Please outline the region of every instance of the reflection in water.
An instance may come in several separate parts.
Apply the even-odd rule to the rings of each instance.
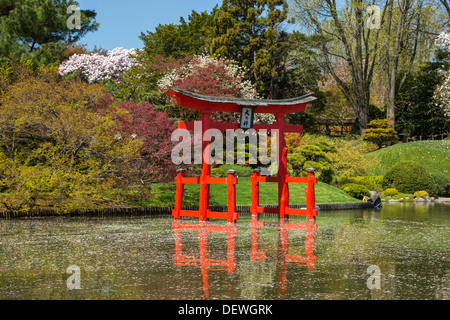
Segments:
[[[235,258],[235,242],[238,229],[235,224],[221,225],[213,225],[206,222],[200,222],[197,224],[186,224],[176,219],[172,225],[175,237],[175,266],[200,266],[203,282],[203,291],[206,298],[210,299],[209,280],[209,275],[210,271],[215,271],[226,270],[229,274],[234,272],[237,266]],[[284,293],[287,289],[287,273],[289,264],[298,264],[306,266],[310,269],[314,268],[318,257],[314,256],[315,242],[315,237],[317,230],[317,226],[313,220],[309,220],[306,224],[294,223],[290,223],[286,220],[280,219],[279,224],[274,224],[279,231],[277,263],[277,278],[278,288]],[[266,252],[259,250],[259,233],[261,228],[274,227],[273,222],[266,227],[264,222],[260,221],[258,217],[252,217],[251,224],[251,249],[250,256],[252,261],[264,261],[268,258]],[[208,242],[209,238],[212,233],[223,233],[227,234],[227,260],[210,259]],[[191,231],[198,232],[199,250],[199,257],[183,254],[183,231]],[[289,233],[292,231],[306,231],[306,238],[304,250],[305,254],[299,255],[292,255],[289,251]],[[216,268],[212,269],[213,266],[221,266],[227,268]]]
[[[209,299],[210,295],[209,286],[209,275],[210,271],[214,271],[227,270],[228,274],[234,272],[236,268],[235,255],[235,243],[237,228],[234,224],[229,224],[225,226],[211,225],[206,222],[199,221],[199,224],[184,224],[177,220],[172,224],[175,236],[175,264],[178,266],[200,266],[203,282],[203,291],[206,298]],[[227,260],[210,259],[208,252],[208,238],[211,233],[218,233],[227,233]],[[182,231],[193,231],[198,232],[200,258],[183,255]],[[220,266],[227,267],[222,269],[218,268],[212,269],[213,266]]]
[[[196,221],[185,221],[173,224],[173,218],[81,218],[0,220],[0,299],[49,299],[88,300],[92,299],[131,300],[193,300],[204,299],[207,293],[210,299],[231,300],[323,300],[333,299],[352,300],[378,299],[389,300],[413,300],[450,299],[450,261],[449,257],[450,225],[448,206],[418,206],[412,205],[386,205],[381,211],[365,210],[322,212],[317,222],[317,233],[314,225],[300,226],[292,222],[306,222],[296,217],[280,222],[277,216],[266,215],[252,221],[250,216],[242,216],[235,226],[226,226],[224,222],[213,221],[202,226]],[[67,268],[73,264],[81,268],[81,290],[67,290]],[[374,264],[381,269],[381,289],[369,289],[367,283],[369,276],[366,270]],[[188,223],[195,224],[189,230]]]
[[[278,288],[283,291],[287,291],[287,272],[289,263],[295,263],[307,266],[309,270],[314,268],[317,260],[317,258],[314,254],[315,242],[315,237],[317,230],[317,226],[313,220],[308,220],[307,224],[290,223],[280,219],[280,246],[279,250],[281,254],[278,255],[279,259],[278,268],[279,271]],[[293,255],[289,254],[289,232],[302,230],[306,231],[305,251],[306,255]]]

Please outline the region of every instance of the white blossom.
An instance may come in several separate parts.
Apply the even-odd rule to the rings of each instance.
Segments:
[[[445,116],[450,117],[450,73],[448,70],[445,74],[445,79],[443,83],[437,87],[434,96],[440,106],[444,111]],[[444,49],[450,50],[450,34],[446,32],[442,32],[436,40],[436,45]]]
[[[107,80],[111,80],[118,82],[123,76],[125,71],[130,69],[135,64],[135,60],[132,56],[137,52],[133,49],[116,48],[108,52],[107,56],[96,53],[90,54],[75,54],[61,64],[59,68],[59,74],[63,76],[79,71],[84,78],[90,83]]]
[[[201,55],[195,55],[191,61],[187,64],[168,72],[164,77],[159,80],[157,84],[159,88],[166,90],[173,85],[175,81],[185,78],[195,72],[197,68],[204,68],[213,65],[223,65],[229,76],[244,79],[245,77],[245,69],[237,64],[235,61],[222,59],[217,59],[205,54]],[[258,96],[255,86],[248,80],[241,80],[238,85],[241,93],[241,98],[250,99],[256,99]]]
[[[238,65],[237,61],[222,59],[217,59],[205,54],[194,56],[192,60],[187,64],[171,71],[158,81],[158,87],[164,90],[166,90],[174,84],[178,80],[183,79],[195,72],[197,68],[204,68],[212,65],[216,66],[221,65],[225,68],[229,76],[242,80],[237,83],[230,84],[224,83],[225,86],[237,85],[239,89],[241,97],[239,98],[248,99],[258,99],[260,98],[254,85],[248,80],[243,80],[245,77],[246,71],[244,67]],[[255,115],[255,123],[260,124],[272,124],[275,120],[275,116],[272,114],[261,114],[259,113]]]

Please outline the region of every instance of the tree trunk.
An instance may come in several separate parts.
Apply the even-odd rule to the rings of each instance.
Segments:
[[[395,127],[395,119],[396,121],[395,114],[395,99],[396,95],[395,88],[395,82],[393,87],[391,83],[389,90],[386,93],[386,99],[385,103],[387,115],[387,119],[391,120],[392,122],[389,126],[389,127],[394,129]]]
[[[368,127],[368,105],[366,106],[361,106],[360,109],[359,116],[359,120],[360,134],[363,135],[365,131]]]
[[[393,45],[391,49],[389,41],[386,46],[385,55],[385,60],[383,68],[385,73],[386,94],[385,99],[385,104],[387,112],[387,118],[393,122],[389,126],[394,129],[396,117],[395,112],[395,100],[410,72],[416,57],[421,25],[420,11],[422,7],[414,8],[414,1],[408,0],[403,0],[398,2],[399,10],[400,14],[394,30],[392,28],[394,8],[394,1],[390,1],[388,13],[387,26],[386,32],[388,36],[395,32],[393,40]],[[412,52],[408,53],[407,62],[402,64],[400,57],[405,54],[405,43],[409,40],[413,40]],[[403,79],[399,79],[399,71],[403,71]],[[408,35],[414,33],[414,38]],[[415,25],[415,30],[410,29]]]

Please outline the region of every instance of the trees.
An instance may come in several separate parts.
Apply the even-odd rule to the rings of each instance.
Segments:
[[[326,107],[320,115],[326,119],[322,119],[322,124],[327,120],[326,124],[329,125],[341,126],[341,135],[345,125],[349,122],[348,121],[354,117],[354,113],[352,107],[348,102],[348,101],[337,86],[334,81],[329,81],[322,89],[326,98]]]
[[[114,119],[127,115],[125,111],[119,108],[103,108],[104,87],[97,84],[91,85],[79,80],[66,81],[59,79],[55,69],[42,66],[37,72],[25,71],[4,89],[0,98],[2,110],[0,114],[0,183],[7,192],[0,200],[6,210],[28,210],[37,204],[44,205],[51,205],[58,209],[69,210],[74,208],[85,209],[102,206],[104,193],[116,181],[126,176],[128,169],[138,154],[141,142],[130,137],[119,139],[122,130]]]
[[[128,187],[134,183],[147,186],[154,182],[170,181],[175,175],[176,167],[171,159],[171,152],[174,145],[171,140],[171,134],[177,128],[170,120],[166,113],[157,111],[149,102],[145,102],[138,104],[131,102],[122,102],[117,105],[117,108],[125,110],[129,113],[122,116],[118,120],[124,133],[120,138],[126,141],[131,138],[132,140],[140,143],[139,156],[133,160],[132,165],[128,169],[128,178],[124,182]]]
[[[447,58],[447,63],[440,64],[445,67],[441,69],[445,74],[445,78],[441,84],[439,84],[435,90],[434,97],[439,103],[438,103],[444,113],[445,116],[450,118],[450,74],[448,70],[448,58],[450,50],[450,33],[442,32],[438,38],[437,42],[440,46],[441,51],[438,51],[438,62],[440,60],[444,60],[444,57]]]
[[[256,90],[250,81],[244,79],[245,75],[245,69],[239,66],[235,61],[220,59],[216,59],[207,55],[198,55],[193,57],[191,61],[187,64],[174,69],[166,74],[158,83],[159,88],[166,90],[171,86],[173,86],[196,93],[212,96],[233,97],[240,98],[253,99],[257,97]]]
[[[444,8],[445,8],[448,18],[450,19],[450,2],[447,0],[439,0],[439,1]]]
[[[380,148],[386,145],[388,146],[398,141],[397,133],[394,129],[390,128],[391,124],[392,124],[390,119],[377,119],[372,121],[368,124],[370,128],[366,130],[362,136],[363,140],[371,142],[375,144]]]
[[[59,67],[59,74],[63,76],[79,72],[80,74],[87,82],[92,83],[100,81],[110,80],[117,82],[124,76],[124,72],[132,68],[135,63],[133,56],[136,53],[134,49],[115,48],[106,54],[93,53],[89,54],[73,54],[68,60],[63,62]]]
[[[97,30],[99,24],[95,21],[96,13],[90,10],[82,10],[80,13],[80,28],[75,28],[71,31],[67,26],[67,19],[71,16],[67,12],[69,5],[78,5],[77,1],[69,0],[25,0],[21,1],[5,0],[0,0],[0,33],[2,37],[1,45],[4,49],[0,51],[4,56],[9,53],[7,48],[14,49],[18,53],[31,52],[36,51],[42,44],[60,42],[73,43],[77,41],[87,33],[93,31]]]
[[[401,91],[409,74],[413,71],[418,64],[427,61],[431,58],[434,35],[439,28],[438,21],[434,18],[430,18],[436,16],[436,9],[433,4],[423,0],[409,0],[395,1],[391,0],[386,2],[386,20],[382,28],[382,35],[380,38],[380,59],[379,64],[384,76],[384,81],[386,88],[385,104],[387,113],[387,118],[391,120],[391,127],[394,128],[396,119],[395,112],[395,101],[397,96]]]
[[[278,61],[276,81],[274,83],[273,94],[272,98],[277,99],[285,99],[297,97],[314,91],[317,98],[321,99],[319,84],[324,78],[323,71],[317,61],[319,54],[311,48],[311,43],[315,41],[314,36],[310,36],[296,31],[289,33],[282,31],[279,35],[277,42],[277,53]],[[316,101],[315,104],[318,104],[322,101]]]
[[[116,86],[115,96],[122,101],[133,101],[137,103],[148,101],[156,96],[157,96],[157,100],[165,100],[158,91],[158,81],[168,72],[176,68],[189,62],[192,57],[190,56],[183,58],[165,57],[161,55],[152,55],[148,54],[143,50],[137,50],[133,67],[125,71],[121,80]]]
[[[146,31],[146,33],[141,33],[140,38],[144,43],[144,50],[146,54],[150,56],[161,55],[165,57],[170,57],[179,58],[203,53],[206,48],[206,40],[214,23],[213,18],[215,8],[211,13],[203,12],[197,13],[194,9],[189,16],[187,21],[181,16],[179,24],[175,24],[159,25],[154,32]]]
[[[141,33],[140,38],[144,43],[143,50],[137,50],[135,56],[135,64],[131,69],[127,70],[121,82],[117,84],[115,96],[123,101],[132,101],[139,103],[150,100],[160,104],[167,104],[166,100],[158,91],[158,81],[168,72],[178,67],[187,63],[191,60],[193,55],[197,55],[204,54],[207,49],[207,41],[210,31],[214,24],[213,15],[215,8],[211,13],[203,12],[198,13],[194,10],[186,19],[181,16],[179,24],[175,24],[159,25],[154,32],[148,31]]]
[[[445,78],[440,67],[446,64],[446,62],[438,58],[436,62],[431,62],[423,65],[417,70],[410,73],[405,82],[404,87],[397,97],[395,102],[397,118],[396,127],[399,132],[410,134],[412,136],[426,136],[447,133],[450,127],[449,115],[445,113],[443,106],[448,105],[444,97],[440,98],[438,92],[445,94],[449,91],[445,86]]]
[[[283,0],[247,0],[243,1],[233,0],[224,0],[222,6],[214,12],[214,20],[215,24],[209,44],[209,48],[211,53],[220,57],[235,60],[242,64],[250,73],[251,80],[256,84],[259,93],[270,98],[274,97],[274,88],[277,77],[280,60],[278,40],[281,34],[277,28],[287,19],[287,2]]]
[[[390,0],[376,1],[349,0],[344,3],[340,3],[334,0],[306,1],[292,0],[296,16],[300,18],[304,26],[309,28],[318,37],[317,48],[322,53],[322,62],[324,69],[331,74],[353,108],[358,119],[361,133],[367,128],[368,120],[367,116],[374,76],[378,74],[382,75],[386,89],[385,101],[388,117],[395,123],[395,98],[402,88],[408,75],[421,61],[425,61],[431,57],[431,40],[441,22],[437,16],[438,10],[432,2],[423,0],[404,0],[398,1]],[[377,7],[381,12],[372,11],[370,16],[369,5]],[[338,72],[343,69],[349,74],[348,78],[342,76]]]
[[[332,181],[333,170],[332,172],[332,161],[330,157],[326,154],[326,150],[331,146],[326,143],[321,146],[316,145],[312,144],[303,145],[295,149],[292,153],[288,154],[287,161],[288,159],[289,169],[292,170],[294,175],[301,176],[307,176],[307,168],[313,168],[317,170],[317,175],[322,182],[329,183]]]
[[[258,97],[256,88],[249,80],[245,80],[245,68],[241,67],[234,61],[222,59],[216,59],[207,55],[196,55],[187,64],[181,65],[164,75],[158,82],[158,86],[160,90],[165,91],[172,86],[188,91],[209,96],[224,97],[230,97],[250,99],[254,99]],[[214,112],[212,115],[215,120],[228,121],[237,120],[237,114],[227,114]],[[188,119],[192,120],[199,116],[198,112],[190,110],[182,110],[180,116],[184,119]],[[258,114],[255,119],[257,123],[265,120],[270,121],[274,121],[274,117],[268,115]]]
[[[312,30],[317,37],[316,47],[322,55],[322,62],[324,69],[332,75],[337,85],[351,105],[358,119],[361,133],[367,128],[368,120],[368,110],[370,102],[370,88],[373,79],[378,49],[379,30],[368,28],[366,23],[364,1],[360,0],[349,0],[342,8],[333,0],[308,1],[293,0],[295,15],[302,24]],[[344,74],[348,73],[350,77],[344,78],[340,73],[341,68],[345,70]],[[384,19],[384,11],[381,18]]]

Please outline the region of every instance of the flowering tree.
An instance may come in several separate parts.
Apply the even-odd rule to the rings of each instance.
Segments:
[[[107,80],[112,80],[117,83],[124,75],[124,72],[132,67],[135,62],[134,56],[136,52],[133,48],[129,50],[122,48],[115,48],[107,53],[106,55],[97,53],[89,54],[74,54],[66,61],[61,64],[59,68],[59,74],[62,76],[78,72],[90,83],[92,83]]]
[[[245,76],[245,72],[244,68],[239,66],[233,60],[217,59],[207,55],[197,55],[192,58],[190,62],[175,69],[168,73],[157,83],[161,89],[165,90],[172,86],[196,93],[213,96],[229,97],[253,99],[257,97],[257,93],[255,88],[250,81],[244,80]]]
[[[438,100],[441,107],[444,111],[445,116],[450,117],[450,72],[447,71],[446,74],[445,79],[441,85],[436,88],[435,94],[435,98]],[[436,40],[436,44],[447,50],[450,50],[450,33],[442,32]]]
[[[128,171],[134,171],[140,183],[145,184],[157,181],[168,181],[174,177],[176,168],[171,159],[171,152],[174,145],[171,141],[171,134],[176,128],[171,122],[166,113],[157,111],[149,102],[138,104],[131,102],[123,102],[118,104],[118,107],[127,111],[129,115],[121,118],[122,129],[129,137],[120,137],[125,139],[129,138],[140,141],[142,145],[140,152],[141,156]]]
[[[233,60],[219,59],[214,58],[208,55],[196,55],[187,63],[176,68],[169,72],[158,81],[158,87],[162,90],[166,90],[172,86],[188,91],[209,96],[241,98],[246,99],[259,99],[256,88],[250,81],[245,79],[246,69],[240,66]],[[255,118],[255,122],[260,123],[269,123],[274,121],[274,117],[270,115],[257,114]],[[228,115],[214,113],[213,118],[224,120],[231,120]],[[238,115],[232,115],[232,119],[238,120]]]

